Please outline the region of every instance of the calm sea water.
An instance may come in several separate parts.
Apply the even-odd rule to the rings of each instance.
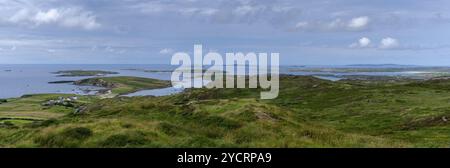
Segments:
[[[25,94],[52,93],[88,94],[93,94],[92,92],[87,93],[83,90],[101,89],[99,88],[84,86],[78,86],[70,84],[50,84],[47,82],[67,80],[73,81],[91,77],[58,77],[53,72],[64,70],[100,70],[117,72],[120,74],[108,75],[106,76],[132,76],[158,79],[165,80],[170,80],[171,72],[147,72],[130,69],[161,70],[172,70],[176,68],[176,66],[164,65],[0,65],[0,98],[6,98],[19,97]],[[331,74],[338,75],[340,73],[326,72],[322,73],[314,72],[290,72],[289,69],[296,68],[310,68],[315,66],[302,67],[292,66],[282,66],[279,73],[299,75],[314,75],[323,74],[322,78],[330,80],[338,80],[339,78],[325,76]],[[166,88],[162,89],[146,90],[130,94],[127,96],[143,96],[148,95],[161,96],[181,92],[182,90],[174,88]],[[392,76],[402,74],[398,72],[365,72],[363,73],[351,73],[354,75],[379,75]]]
[[[173,67],[166,65],[0,65],[0,98],[4,98],[19,97],[25,94],[52,93],[61,93],[84,94],[93,94],[91,93],[85,93],[85,89],[96,89],[95,87],[79,86],[68,84],[50,84],[47,82],[67,80],[73,81],[91,77],[57,77],[57,74],[52,73],[62,70],[102,70],[118,72],[120,74],[108,75],[109,76],[131,76],[151,78],[166,80],[170,80],[170,73],[164,72],[151,73],[133,70],[125,70],[128,69],[143,69],[166,70]]]

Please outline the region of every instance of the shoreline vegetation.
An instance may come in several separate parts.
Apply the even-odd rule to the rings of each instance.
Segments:
[[[117,72],[108,71],[94,70],[63,70],[65,71],[61,71],[53,72],[53,74],[58,74],[58,77],[76,77],[93,76],[102,76],[114,74],[120,74]]]
[[[188,89],[179,94],[157,97],[130,97],[116,96],[128,92],[146,88],[165,87],[170,82],[152,79],[129,77],[101,77],[82,80],[75,82],[82,85],[91,85],[111,88],[111,92],[118,95],[106,98],[93,95],[87,96],[64,94],[49,94],[27,95],[17,98],[8,99],[0,104],[0,147],[7,147],[448,147],[450,125],[449,120],[450,80],[445,78],[434,78],[427,80],[397,80],[390,81],[373,79],[373,81],[357,80],[328,81],[309,76],[280,75],[280,96],[273,100],[258,100],[260,89]]]
[[[105,88],[99,92],[101,97],[106,98],[110,98],[135,92],[143,90],[157,89],[171,87],[170,81],[159,80],[155,79],[147,78],[136,77],[124,76],[119,76],[115,77],[101,77],[84,79],[72,82],[73,84],[81,86],[93,86]]]

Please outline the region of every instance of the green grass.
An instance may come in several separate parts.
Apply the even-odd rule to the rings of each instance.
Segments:
[[[42,121],[50,119],[59,118],[71,113],[77,108],[75,107],[54,106],[48,107],[41,105],[49,100],[54,100],[60,97],[69,97],[77,95],[65,94],[38,94],[36,95],[25,95],[20,98],[16,98],[8,99],[6,103],[0,104],[0,122],[9,122],[15,125],[23,125],[37,121]],[[76,96],[79,98],[75,105],[76,106],[81,106],[90,103],[94,102],[97,98],[89,96]]]
[[[7,103],[0,104],[0,113],[33,111],[42,115],[41,121],[24,122],[15,118],[5,119],[6,124],[0,124],[0,146],[5,147],[449,147],[450,133],[450,92],[448,80],[413,81],[390,82],[380,81],[369,82],[351,81],[333,82],[305,76],[281,76],[279,98],[272,100],[259,100],[260,89],[191,89],[180,94],[161,97],[120,97],[105,99],[82,97],[83,105],[87,106],[85,113],[77,115],[62,107],[43,109],[39,102],[61,95],[42,95],[13,99],[8,99]],[[148,79],[139,80],[120,77],[118,78],[105,78],[101,80],[130,89],[153,87],[155,83],[147,83]],[[62,114],[58,117],[48,117],[49,114]],[[157,85],[162,87],[164,82]]]
[[[246,99],[234,101],[222,100],[210,105],[216,106],[217,111],[207,111],[165,103],[166,99],[162,97],[152,101],[146,101],[147,98],[134,98],[132,104],[118,100],[103,100],[108,104],[113,102],[118,106],[101,108],[93,107],[96,111],[80,116],[73,116],[61,119],[59,124],[55,124],[40,128],[21,128],[29,131],[30,136],[15,142],[15,145],[25,145],[31,147],[307,147],[371,147],[394,146],[400,147],[408,145],[402,143],[386,139],[364,135],[344,133],[340,131],[311,123],[295,121],[291,111],[286,111],[277,107],[260,103],[254,99]],[[228,104],[232,106],[239,106],[239,108],[227,111],[228,107],[221,108],[221,104]],[[67,131],[80,127],[85,129],[86,135],[77,131]],[[192,106],[204,106],[203,102],[193,103]],[[78,136],[82,138],[73,138]]]

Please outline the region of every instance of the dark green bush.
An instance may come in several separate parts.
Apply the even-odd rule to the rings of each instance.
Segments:
[[[107,139],[100,143],[100,146],[105,147],[125,147],[140,146],[146,144],[147,141],[145,137],[146,136],[141,133],[129,133],[125,134],[117,134],[109,136]]]
[[[218,116],[207,116],[205,117],[199,117],[199,123],[204,124],[210,126],[215,126],[220,127],[226,129],[236,129],[242,126],[241,125],[239,122],[233,120]]]
[[[93,132],[88,128],[82,127],[78,127],[74,128],[69,128],[63,131],[62,134],[64,137],[76,139],[84,139],[89,137],[92,136]]]
[[[34,141],[34,142],[38,144],[39,147],[43,147],[58,148],[72,147],[76,147],[77,142],[76,144],[73,140],[69,140],[57,134],[47,134],[49,135],[40,136],[35,138]]]
[[[0,122],[0,128],[2,128],[15,129],[20,128],[18,126],[14,125],[15,124],[9,121],[3,121],[5,122]]]
[[[193,137],[189,137],[184,140],[179,144],[178,143],[179,147],[190,147],[195,148],[214,147],[218,146],[214,140],[210,138],[202,136],[195,136]]]
[[[44,127],[49,127],[47,126],[58,124],[58,120],[54,119],[47,119],[49,120],[39,121],[35,121],[25,126],[33,128]]]
[[[74,128],[70,128],[66,129],[60,133],[52,133],[42,136],[40,136],[34,139],[34,142],[38,144],[41,147],[54,147],[59,148],[74,147],[78,147],[81,142],[85,139],[89,137],[93,134],[91,130],[87,128],[81,127],[78,127]]]
[[[177,135],[180,129],[178,126],[165,122],[160,122],[158,126],[161,131],[168,135]]]

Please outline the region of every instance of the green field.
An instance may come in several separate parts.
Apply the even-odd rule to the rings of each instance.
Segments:
[[[8,100],[0,105],[0,146],[5,147],[284,147],[450,147],[450,125],[447,121],[450,117],[450,80],[440,79],[423,81],[405,80],[398,82],[374,81],[368,82],[353,80],[334,82],[306,76],[281,76],[279,98],[272,100],[259,100],[260,89],[191,89],[179,94],[161,97],[126,97],[102,98],[95,96],[81,96],[73,108],[60,106],[46,107],[41,103],[57,97],[70,95],[36,95]],[[126,91],[133,91],[135,86],[162,85],[165,81],[153,80],[149,85],[147,79],[118,77],[119,78],[104,78],[110,85],[124,87]],[[81,108],[82,112],[74,113],[75,109]],[[126,93],[121,91],[114,91],[118,93]]]

